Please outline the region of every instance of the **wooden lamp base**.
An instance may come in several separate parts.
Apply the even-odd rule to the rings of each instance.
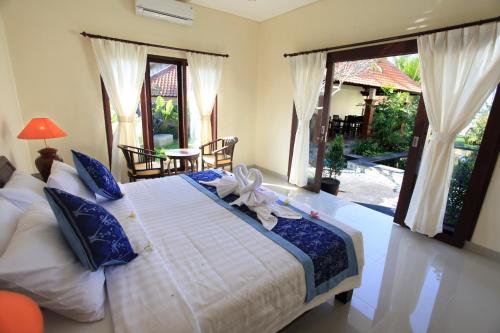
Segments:
[[[35,161],[35,164],[43,180],[46,182],[50,174],[52,164],[54,160],[63,161],[57,154],[57,149],[53,148],[45,148],[38,151],[40,155]]]

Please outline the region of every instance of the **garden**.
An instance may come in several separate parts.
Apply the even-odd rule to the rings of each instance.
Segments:
[[[166,100],[161,96],[157,96],[153,104],[152,121],[153,136],[154,140],[155,152],[158,154],[163,154],[165,150],[169,149],[178,148],[179,146],[178,110],[172,99]]]
[[[411,95],[407,92],[394,91],[391,87],[382,89],[387,97],[376,106],[371,130],[372,134],[370,138],[364,139],[359,142],[353,147],[352,152],[358,155],[368,157],[393,153],[408,151],[412,140],[412,136],[416,113],[419,101],[419,96]]]

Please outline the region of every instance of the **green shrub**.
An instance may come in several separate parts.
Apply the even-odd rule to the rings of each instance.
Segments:
[[[376,106],[372,127],[372,135],[373,139],[382,150],[389,152],[396,152],[407,151],[411,145],[414,124],[419,98],[411,95],[406,92],[397,92],[392,89],[384,88],[387,98]]]
[[[375,156],[380,154],[384,152],[384,150],[380,147],[378,143],[372,139],[366,139],[356,143],[352,149],[352,153],[363,156]]]
[[[469,156],[464,156],[459,158],[457,163],[454,167],[447,201],[447,205],[444,219],[444,223],[448,225],[456,225],[463,207],[464,198],[468,188],[471,175],[473,170],[477,155],[477,153],[474,153]]]
[[[329,141],[324,160],[325,168],[327,171],[330,179],[331,178],[336,176],[340,176],[345,166],[345,161],[343,149],[344,149],[344,143],[342,135],[337,135],[330,143]]]
[[[174,105],[172,98],[167,101],[161,96],[157,96],[153,105],[152,121],[153,125],[153,134],[172,134],[175,140],[178,138],[178,111],[177,106]]]
[[[488,120],[489,112],[487,112],[491,107],[491,105],[486,104],[486,108],[482,109],[476,116],[473,122],[473,126],[468,129],[465,135],[464,140],[466,144],[474,146],[480,146],[482,138],[484,134],[485,128]]]

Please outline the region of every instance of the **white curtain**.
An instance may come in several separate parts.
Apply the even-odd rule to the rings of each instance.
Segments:
[[[441,232],[453,167],[454,160],[453,155],[454,141],[458,133],[469,123],[498,83],[500,79],[500,38],[499,31],[500,23],[495,22],[418,37],[418,51],[421,63],[422,90],[431,132],[430,140],[425,146],[417,180],[405,222],[414,231],[431,236]]]
[[[145,46],[100,39],[91,39],[92,46],[95,54],[99,70],[111,103],[118,116],[118,124],[117,129],[113,134],[113,140],[111,170],[114,177],[123,182],[127,181],[126,164],[121,152],[117,147],[118,144],[137,146],[137,139],[135,129],[136,110],[139,102],[141,89],[145,75],[147,52]]]
[[[192,81],[192,89],[196,103],[201,119],[201,143],[204,144],[212,140],[212,135],[210,119],[211,114],[219,88],[222,73],[223,61],[223,57],[187,52],[187,59]]]
[[[295,137],[289,182],[304,187],[307,183],[307,169],[309,161],[309,138],[310,132],[309,127],[309,123],[316,109],[321,90],[322,82],[324,77],[326,62],[326,53],[313,53],[289,58],[290,62],[292,78],[293,95],[298,122]]]

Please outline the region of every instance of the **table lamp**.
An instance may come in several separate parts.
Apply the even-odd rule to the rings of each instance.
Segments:
[[[16,138],[30,140],[38,140],[43,139],[45,143],[45,148],[39,150],[40,156],[35,160],[35,164],[45,182],[47,180],[50,174],[51,167],[54,160],[63,161],[57,154],[57,149],[48,147],[47,144],[46,139],[59,138],[67,136],[67,134],[48,118],[33,118],[18,135]]]

